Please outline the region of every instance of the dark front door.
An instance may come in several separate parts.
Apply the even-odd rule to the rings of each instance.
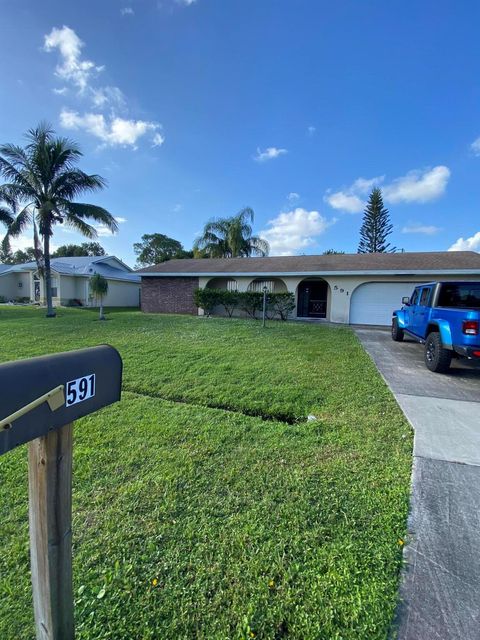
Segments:
[[[327,312],[327,302],[328,284],[323,281],[307,281],[300,283],[298,290],[298,304],[297,315],[300,317],[326,318]]]

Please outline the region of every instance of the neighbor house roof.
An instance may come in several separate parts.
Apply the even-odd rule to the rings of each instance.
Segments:
[[[113,280],[119,280],[140,283],[140,278],[130,268],[114,256],[88,257],[64,257],[51,259],[51,266],[52,270],[61,275],[78,276],[88,277],[98,273],[106,278]],[[8,267],[5,269],[0,269],[0,276],[9,273],[14,273],[37,270],[37,266],[36,262],[28,262],[23,264],[11,265],[0,265],[0,267]],[[107,263],[113,261],[118,265],[118,268]]]
[[[349,254],[265,257],[212,259],[174,259],[154,266],[141,269],[135,272],[142,276],[204,276],[227,275],[256,275],[340,274],[368,273],[377,274],[384,273],[389,274],[441,273],[472,272],[480,274],[480,254],[473,252],[447,252],[438,252]]]

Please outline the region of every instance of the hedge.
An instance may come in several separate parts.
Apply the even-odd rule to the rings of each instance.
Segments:
[[[235,310],[240,310],[252,318],[257,318],[263,307],[263,293],[259,292],[241,292],[210,288],[206,287],[195,290],[194,295],[194,303],[198,308],[202,308],[207,316],[211,315],[215,307],[220,306],[224,307],[225,313],[231,318]],[[293,293],[287,292],[282,293],[267,293],[267,303],[266,314],[269,319],[277,317],[285,322],[295,308],[295,298]]]

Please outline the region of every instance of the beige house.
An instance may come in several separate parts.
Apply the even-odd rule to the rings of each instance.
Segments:
[[[264,287],[273,292],[288,291],[295,295],[295,309],[292,318],[324,320],[336,323],[390,325],[392,311],[400,306],[402,297],[410,295],[415,284],[435,280],[480,280],[480,254],[473,252],[423,252],[419,253],[319,255],[254,258],[206,259],[171,260],[136,272],[142,277],[142,310],[146,312],[202,314],[193,304],[193,294],[196,288],[213,287],[243,291],[262,291]]]
[[[131,269],[115,256],[103,256],[101,257],[79,257],[55,258],[51,259],[52,279],[52,291],[54,305],[67,305],[96,306],[97,302],[90,291],[90,279],[96,272],[107,278],[109,284],[108,293],[104,300],[104,306],[115,306],[138,307],[140,299],[140,278]],[[35,261],[17,265],[0,265],[0,300],[45,303],[45,291],[43,279],[39,275]]]

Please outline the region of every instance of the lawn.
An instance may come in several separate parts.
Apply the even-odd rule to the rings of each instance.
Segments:
[[[124,360],[124,394],[121,402],[75,423],[73,508],[75,613],[77,640],[183,640],[291,639],[300,640],[386,640],[394,611],[408,507],[412,438],[407,423],[367,355],[349,328],[270,322],[265,330],[254,321],[147,315],[134,311],[109,311],[107,322],[101,323],[90,310],[60,310],[57,319],[48,319],[37,309],[1,307],[0,312],[0,361],[9,360],[104,343],[115,345]],[[26,447],[0,457],[0,538],[0,636],[3,640],[34,639],[28,548]]]

